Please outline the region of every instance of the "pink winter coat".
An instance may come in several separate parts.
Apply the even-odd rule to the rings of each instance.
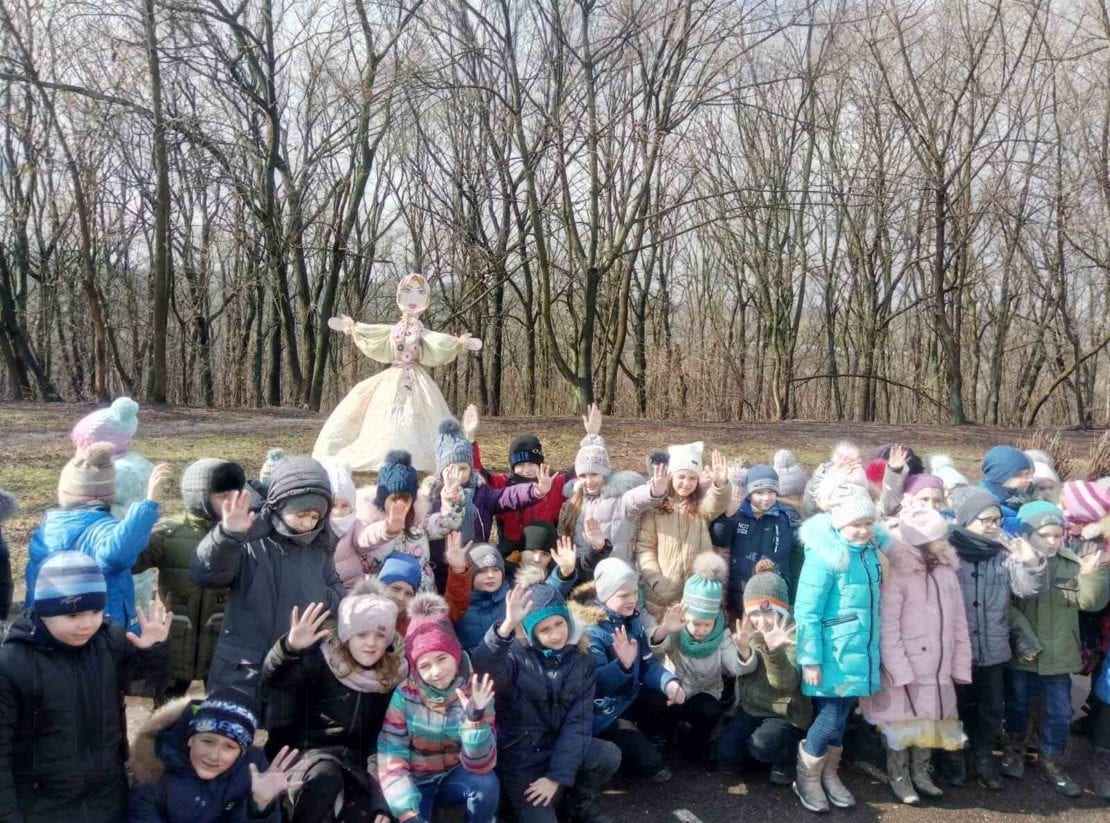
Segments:
[[[927,571],[925,560],[919,549],[897,540],[889,555],[891,572],[880,588],[882,690],[860,702],[866,720],[876,725],[918,719],[953,719],[958,718],[955,683],[970,683],[972,659],[964,602],[956,571],[959,560],[950,545],[932,571]]]

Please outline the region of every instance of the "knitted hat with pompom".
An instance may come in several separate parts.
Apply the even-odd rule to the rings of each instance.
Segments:
[[[714,552],[706,552],[699,555],[694,561],[693,574],[686,580],[683,591],[682,603],[691,618],[708,620],[716,618],[719,613],[724,592],[724,582],[728,574],[727,563]]]
[[[418,477],[416,469],[412,467],[412,460],[411,455],[408,451],[400,450],[392,450],[386,453],[382,466],[379,470],[375,501],[379,509],[384,508],[385,501],[391,495],[398,495],[405,494],[413,498],[417,496],[418,484]]]
[[[466,438],[458,421],[453,418],[446,418],[439,423],[437,440],[435,445],[436,461],[436,472],[440,473],[450,465],[459,464],[465,464],[473,467],[473,447],[470,441]]]
[[[745,613],[771,610],[787,616],[790,610],[788,588],[775,563],[769,558],[764,558],[757,562],[753,573],[744,588],[743,595],[744,609]]]
[[[57,489],[59,503],[64,509],[92,502],[100,501],[109,504],[114,500],[116,491],[116,476],[113,460],[113,447],[111,443],[100,442],[78,450],[77,454],[67,463],[60,474]]]

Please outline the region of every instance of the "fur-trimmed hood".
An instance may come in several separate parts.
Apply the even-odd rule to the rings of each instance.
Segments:
[[[892,576],[906,578],[926,573],[926,562],[922,550],[915,547],[904,541],[896,530],[890,532],[891,542],[887,555],[890,561],[890,569]],[[944,553],[938,555],[938,562],[955,570],[959,568],[959,560],[954,549],[946,540]]]
[[[182,719],[195,698],[183,697],[166,704],[153,712],[144,723],[130,749],[128,768],[135,782],[140,785],[151,785],[158,782],[165,772],[165,764],[157,752],[158,736],[163,730],[171,728]]]
[[[573,620],[585,629],[616,621],[614,617],[598,599],[595,582],[591,581],[581,584],[573,589],[567,601]]]
[[[813,516],[802,523],[799,529],[799,536],[805,546],[806,550],[834,571],[843,571],[848,568],[851,546],[832,524],[831,517],[828,513],[821,513]],[[871,545],[885,555],[891,548],[892,540],[890,533],[885,524],[876,521]]]
[[[647,482],[644,476],[634,471],[617,471],[607,476],[598,496],[602,499],[610,499],[619,498],[629,491]],[[563,488],[564,497],[569,499],[573,494],[577,484],[577,478],[567,482]]]

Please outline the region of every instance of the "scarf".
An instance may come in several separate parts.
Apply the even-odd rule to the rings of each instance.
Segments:
[[[475,527],[478,512],[473,501],[478,484],[477,477],[472,469],[471,477],[466,486],[462,487],[463,499],[463,519],[459,530],[464,543],[484,539],[475,533]]]
[[[677,636],[676,644],[680,653],[687,658],[700,659],[708,658],[718,650],[726,633],[724,615],[719,613],[709,634],[702,640],[696,640],[685,627]]]
[[[285,524],[278,513],[270,511],[270,523],[272,530],[284,539],[302,547],[308,546],[318,537],[325,527],[325,521],[321,520],[313,530],[301,533],[293,531]]]
[[[1006,547],[1002,543],[974,533],[963,527],[956,527],[949,533],[949,540],[960,559],[975,563],[990,560]]]
[[[323,657],[334,677],[346,687],[356,692],[383,694],[390,692],[396,684],[395,682],[386,682],[377,669],[359,667],[348,669],[347,664],[334,649],[332,642],[328,641],[321,645]],[[405,672],[401,670],[400,675],[405,677]]]

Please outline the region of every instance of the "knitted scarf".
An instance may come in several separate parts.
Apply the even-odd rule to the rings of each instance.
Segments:
[[[390,692],[397,682],[386,682],[376,669],[356,668],[349,668],[332,647],[331,642],[326,642],[321,645],[323,657],[333,675],[344,685],[351,690],[363,693],[375,693],[384,694]]]
[[[464,544],[470,541],[480,539],[480,536],[475,534],[475,524],[477,520],[477,511],[474,501],[474,497],[479,483],[476,474],[472,471],[470,479],[466,485],[462,487],[463,499],[463,517],[460,530]]]
[[[679,652],[687,658],[700,659],[708,658],[718,650],[726,634],[724,614],[719,613],[709,634],[703,640],[696,640],[685,627],[677,636],[676,644]]]
[[[949,540],[960,559],[970,562],[981,562],[989,560],[1004,549],[1004,545],[999,542],[974,533],[964,527],[958,527],[951,530]]]

